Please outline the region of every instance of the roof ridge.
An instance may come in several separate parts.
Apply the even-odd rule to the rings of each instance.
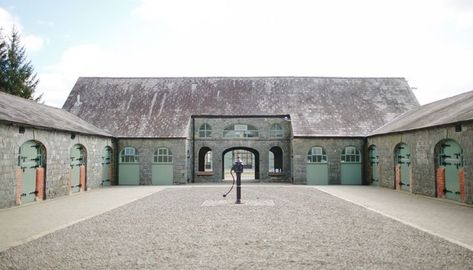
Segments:
[[[288,79],[292,78],[293,79],[401,79],[406,80],[406,77],[400,77],[396,76],[392,77],[384,77],[386,76],[378,77],[366,77],[356,76],[352,77],[336,76],[165,76],[161,77],[157,76],[135,76],[137,77],[129,76],[122,77],[118,76],[81,76],[77,79],[240,79],[270,79],[274,78],[283,79],[287,78]]]

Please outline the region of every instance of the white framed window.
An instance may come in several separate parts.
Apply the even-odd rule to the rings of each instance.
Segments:
[[[344,148],[341,155],[341,162],[350,163],[360,163],[361,161],[361,155],[357,148],[353,146],[348,146]]]
[[[325,150],[321,147],[317,146],[313,146],[309,151],[307,157],[307,162],[310,163],[327,163],[327,156]]]
[[[135,163],[139,162],[139,160],[138,151],[133,147],[125,147],[120,153],[120,162],[123,163]]]
[[[173,159],[171,150],[167,148],[163,147],[161,147],[154,151],[154,163],[172,163],[172,159]]]

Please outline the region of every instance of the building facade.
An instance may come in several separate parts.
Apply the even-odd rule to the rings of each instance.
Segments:
[[[164,185],[198,183],[220,183],[228,179],[231,166],[237,155],[244,161],[247,179],[263,183],[271,182],[316,185],[375,185],[392,189],[473,204],[473,133],[473,91],[420,107],[405,78],[253,77],[219,77],[215,78],[79,78],[61,110],[0,93],[0,148],[3,158],[0,164],[0,208],[53,198],[109,185]]]

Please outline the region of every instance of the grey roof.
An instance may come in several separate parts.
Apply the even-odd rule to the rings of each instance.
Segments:
[[[77,81],[63,107],[87,121],[119,137],[186,137],[189,120],[192,115],[213,115],[218,116],[241,115],[247,116],[290,115],[294,136],[364,136],[393,119],[400,114],[418,106],[418,102],[404,78],[345,78],[311,77],[223,77],[169,78],[109,78],[81,77]]]
[[[441,100],[415,108],[401,115],[385,125],[374,131],[371,135],[385,134],[390,133],[411,130],[456,123],[459,122],[473,120],[473,91],[465,93]]]
[[[42,128],[76,132],[77,133],[98,135],[110,137],[112,135],[88,123],[82,119],[64,110],[37,103],[34,101],[22,98],[1,92],[0,93],[0,121],[5,122]]]

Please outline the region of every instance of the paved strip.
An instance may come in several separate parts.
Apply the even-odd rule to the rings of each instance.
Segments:
[[[22,244],[73,224],[95,216],[150,195],[164,189],[166,187],[148,186],[135,186],[131,187],[119,186],[103,188],[50,200],[12,208],[0,210],[0,252],[14,246]]]
[[[361,206],[431,234],[435,235],[469,249],[473,251],[473,207],[445,200],[442,200],[389,189],[370,186],[316,186],[315,188],[334,196]]]

